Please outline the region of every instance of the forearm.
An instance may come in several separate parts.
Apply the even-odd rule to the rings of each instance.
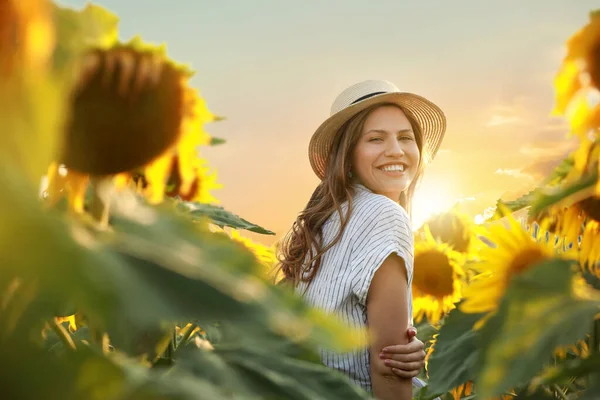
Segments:
[[[384,374],[377,372],[372,367],[371,372],[371,379],[373,394],[377,400],[412,400],[412,379],[408,378],[401,378],[390,372],[388,374]]]

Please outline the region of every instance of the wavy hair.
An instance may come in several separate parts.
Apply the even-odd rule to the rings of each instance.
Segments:
[[[283,282],[296,286],[301,282],[311,283],[320,267],[323,254],[338,242],[342,236],[352,211],[353,182],[350,176],[352,154],[361,135],[366,120],[375,109],[385,106],[395,106],[403,111],[410,123],[415,135],[415,139],[420,153],[423,147],[423,137],[421,128],[411,115],[395,103],[384,103],[372,106],[361,111],[345,123],[336,134],[330,150],[324,178],[314,191],[307,204],[297,217],[290,230],[277,246],[277,276],[282,276]],[[334,239],[325,246],[322,242],[322,228],[325,223],[335,211],[339,214],[341,224],[340,230]],[[410,216],[412,199],[417,185],[423,174],[422,157],[420,157],[416,176],[407,190],[400,195],[399,202]],[[342,212],[342,203],[348,202],[346,213]]]

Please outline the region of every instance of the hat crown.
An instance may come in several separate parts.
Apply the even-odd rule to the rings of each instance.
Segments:
[[[333,115],[347,107],[364,98],[368,98],[371,95],[379,93],[389,93],[400,92],[400,90],[391,82],[383,80],[366,80],[355,84],[347,88],[338,95],[331,106],[330,115]]]

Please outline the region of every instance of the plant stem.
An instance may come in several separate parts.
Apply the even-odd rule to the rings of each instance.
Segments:
[[[48,322],[50,326],[64,344],[66,346],[72,350],[76,351],[77,349],[75,344],[72,338],[65,328],[54,319],[52,319]]]
[[[104,179],[94,179],[92,183],[93,190],[92,188],[93,193],[89,208],[90,215],[99,222],[102,227],[107,227],[109,220],[109,206],[104,200],[100,194],[101,188],[100,190],[99,186],[109,184],[109,182]]]
[[[559,385],[555,384],[552,385],[552,386],[555,391],[558,392],[560,398],[564,400],[568,400],[567,396],[565,394],[562,390]]]

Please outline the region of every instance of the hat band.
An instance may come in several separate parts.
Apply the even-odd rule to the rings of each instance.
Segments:
[[[376,95],[387,93],[388,92],[379,91],[381,92],[376,92],[368,94],[357,99],[351,103],[351,105],[363,100],[367,99]]]

